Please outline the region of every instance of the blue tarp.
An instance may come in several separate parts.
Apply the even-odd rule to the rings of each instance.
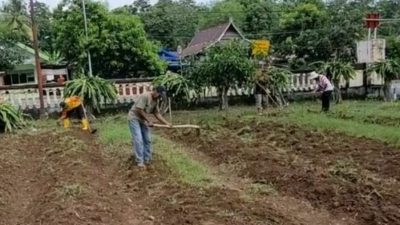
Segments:
[[[166,49],[161,49],[159,53],[160,58],[168,63],[168,69],[173,70],[177,70],[181,69],[180,61],[178,53],[173,51],[169,51]]]

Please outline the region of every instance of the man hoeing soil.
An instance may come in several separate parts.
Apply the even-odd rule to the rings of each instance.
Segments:
[[[166,89],[162,86],[157,86],[151,93],[147,93],[140,95],[135,103],[130,110],[128,114],[129,126],[131,132],[133,145],[133,153],[135,157],[137,165],[140,167],[145,167],[146,164],[150,164],[152,157],[151,136],[150,127],[153,127],[153,124],[148,116],[152,114],[162,123],[170,127],[172,127],[171,123],[164,119],[160,112],[158,107],[158,103],[162,97],[165,99],[166,93]]]

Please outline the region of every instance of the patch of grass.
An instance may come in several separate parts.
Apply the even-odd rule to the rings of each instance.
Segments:
[[[208,168],[200,162],[193,159],[190,156],[185,150],[176,144],[168,140],[158,136],[154,136],[154,149],[156,149],[156,153],[164,160],[167,166],[177,173],[181,181],[196,186],[205,186],[211,184],[213,181],[213,179]]]
[[[106,119],[102,121],[98,124],[98,127],[99,131],[98,131],[100,139],[103,143],[112,145],[113,144],[130,144],[131,142],[131,135],[129,129],[128,121],[127,119],[122,117],[123,116],[114,116]]]
[[[75,199],[81,197],[85,190],[80,184],[68,184],[63,186],[57,190],[57,192],[60,197],[65,200],[70,199]]]
[[[256,183],[252,183],[250,187],[250,193],[252,194],[261,195],[265,195],[269,196],[272,195],[276,195],[278,192],[275,187],[271,184],[266,184]]]

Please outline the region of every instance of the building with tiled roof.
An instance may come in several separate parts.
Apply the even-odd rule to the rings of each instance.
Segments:
[[[215,26],[201,31],[196,34],[186,48],[181,52],[181,57],[195,56],[201,53],[206,49],[213,46],[217,43],[227,40],[239,39],[246,40],[244,36],[236,26],[230,18],[229,22],[221,24]]]

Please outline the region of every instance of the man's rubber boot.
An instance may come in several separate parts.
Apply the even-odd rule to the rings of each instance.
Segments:
[[[82,122],[82,130],[86,130],[85,131],[89,130],[89,123],[88,119],[84,119],[80,122]]]
[[[67,129],[70,127],[70,123],[71,124],[69,119],[67,118],[68,119],[64,119],[63,122],[64,128]]]

